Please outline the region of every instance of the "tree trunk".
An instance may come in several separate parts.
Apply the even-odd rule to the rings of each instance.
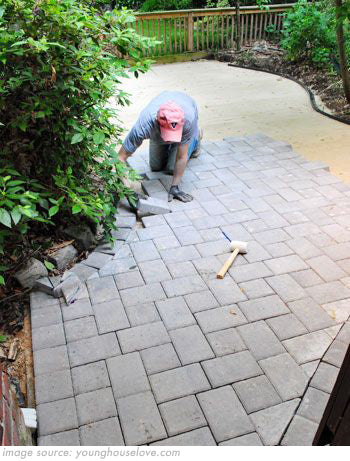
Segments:
[[[338,46],[339,58],[340,69],[343,85],[345,96],[348,102],[350,103],[350,76],[348,68],[344,43],[345,42],[344,38],[343,19],[341,12],[341,8],[343,4],[342,0],[335,0],[336,12],[336,18],[337,22],[336,27],[337,42]]]
[[[236,0],[235,6],[236,8],[236,47],[237,51],[240,51],[241,49],[241,34],[240,15],[240,0]]]

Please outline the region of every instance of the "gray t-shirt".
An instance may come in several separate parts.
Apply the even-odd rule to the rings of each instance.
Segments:
[[[141,113],[137,121],[128,134],[123,144],[124,149],[130,153],[134,153],[145,139],[150,139],[160,144],[171,144],[162,140],[160,133],[160,128],[156,119],[159,108],[163,103],[170,101],[174,101],[184,110],[185,116],[185,123],[183,129],[182,138],[180,144],[188,144],[192,138],[198,138],[198,110],[195,101],[185,93],[177,91],[164,91],[152,100],[150,102]]]

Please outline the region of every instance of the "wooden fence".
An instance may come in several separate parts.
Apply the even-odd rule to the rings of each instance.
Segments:
[[[145,13],[136,13],[136,21],[131,25],[142,36],[154,37],[159,43],[144,50],[144,56],[157,56],[182,53],[214,50],[232,48],[236,40],[236,10],[232,8],[222,8],[220,9],[203,9]],[[240,23],[241,45],[247,45],[255,41],[273,37],[280,32],[283,26],[283,16],[285,12],[292,8],[293,4],[284,4],[280,5],[271,5],[268,10],[261,10],[256,6],[240,7]]]

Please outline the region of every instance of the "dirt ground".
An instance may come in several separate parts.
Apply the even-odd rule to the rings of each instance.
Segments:
[[[196,100],[199,108],[200,124],[204,131],[204,140],[219,140],[226,136],[263,133],[275,139],[286,141],[293,145],[294,150],[311,160],[321,160],[329,165],[332,173],[337,175],[345,181],[350,183],[350,126],[333,120],[319,114],[312,109],[307,93],[297,84],[287,79],[260,72],[229,67],[225,62],[202,60],[201,61],[159,65],[153,65],[152,70],[137,79],[133,78],[123,81],[123,90],[131,94],[131,105],[120,112],[120,117],[128,130],[148,101],[164,90],[177,90],[186,92]]]

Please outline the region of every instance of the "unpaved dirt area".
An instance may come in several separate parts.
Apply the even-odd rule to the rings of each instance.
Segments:
[[[202,60],[201,61],[160,65],[153,65],[152,70],[136,79],[132,78],[123,81],[123,90],[131,94],[132,105],[121,110],[120,116],[127,129],[131,127],[145,105],[160,92],[166,90],[177,90],[186,92],[196,100],[199,108],[200,124],[204,131],[204,140],[219,140],[226,136],[238,136],[256,133],[263,133],[273,138],[289,142],[293,145],[294,150],[311,160],[321,160],[328,164],[332,172],[347,182],[350,182],[350,126],[333,120],[319,114],[312,109],[307,93],[296,83],[280,77],[255,71],[233,68],[222,62]]]

